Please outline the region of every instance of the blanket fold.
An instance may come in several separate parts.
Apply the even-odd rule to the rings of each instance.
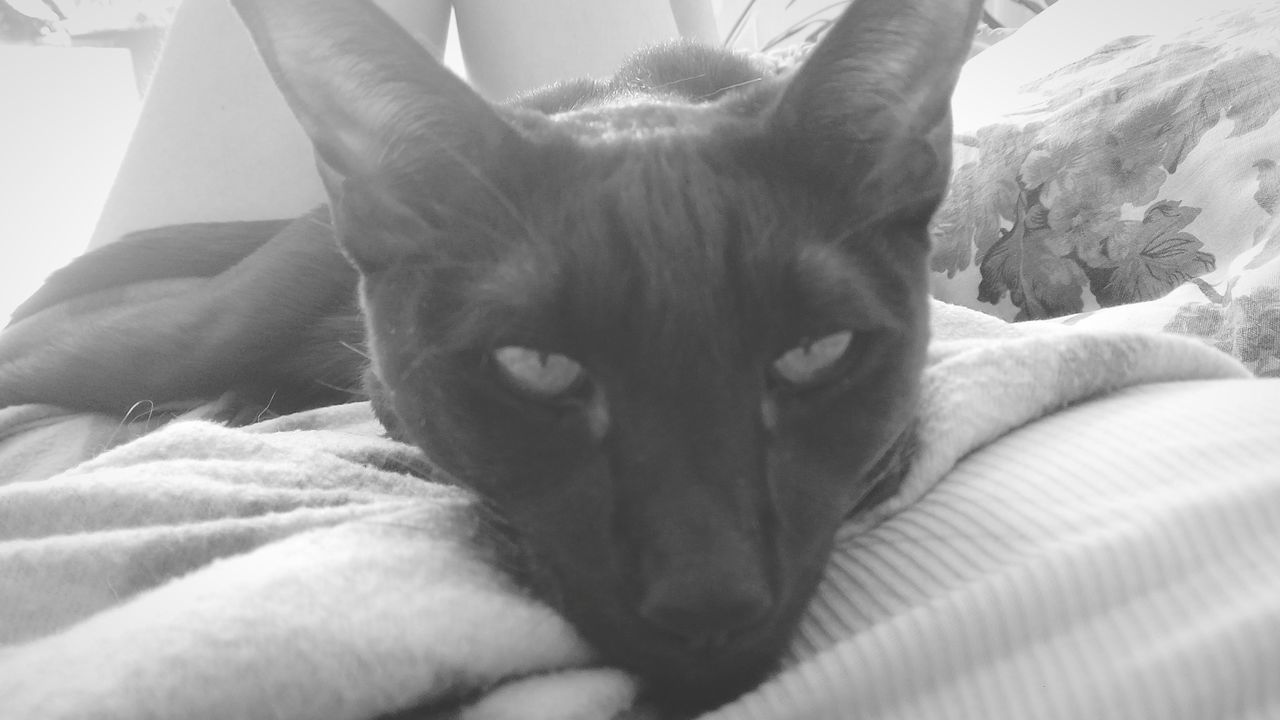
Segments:
[[[396,468],[427,466],[415,449],[385,440],[365,403],[308,412],[237,429],[181,418],[50,477],[34,477],[50,461],[21,449],[27,429],[48,449],[51,414],[23,407],[0,410],[0,456],[13,459],[0,480],[0,718],[227,718],[367,719],[418,705],[471,718],[611,718],[635,701],[637,684],[622,672],[597,666],[591,650],[564,620],[513,585],[485,552],[472,499],[465,490],[397,472]],[[837,556],[869,528],[919,501],[961,458],[1012,430],[1059,409],[1122,388],[1165,381],[1249,377],[1239,362],[1197,341],[1171,335],[1088,331],[1035,323],[1010,325],[959,307],[934,303],[934,337],[924,381],[918,446],[899,494],[845,525],[838,541]],[[798,652],[786,673],[802,672],[813,647]]]

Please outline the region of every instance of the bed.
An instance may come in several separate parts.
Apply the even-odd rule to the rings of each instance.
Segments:
[[[969,63],[956,96],[956,157],[951,194],[935,221],[933,340],[925,382],[921,441],[898,495],[843,528],[825,578],[777,674],[707,718],[1260,718],[1280,716],[1280,345],[1280,8],[1270,0],[1231,0],[1198,9],[1145,0],[1063,0]],[[218,421],[226,407],[213,402],[140,409],[124,419],[32,405],[0,408],[0,718],[365,718],[384,717],[553,718],[647,717],[632,676],[601,664],[565,621],[518,589],[494,565],[465,491],[406,475],[433,476],[428,458],[383,437],[366,404],[354,403],[232,428]]]

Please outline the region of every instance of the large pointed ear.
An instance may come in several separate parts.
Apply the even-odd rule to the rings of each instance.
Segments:
[[[487,102],[441,64],[385,13],[366,0],[232,0],[281,92],[315,147],[318,166],[340,227],[344,214],[379,217],[383,223],[422,221],[418,198],[399,197],[408,177],[426,170],[443,179],[440,184],[456,188],[463,179],[488,184],[483,172],[496,158],[500,145],[514,133]],[[394,239],[362,240],[359,247],[344,239],[343,248],[361,266],[388,263],[413,249],[395,246]]]
[[[913,219],[931,214],[945,191],[950,165],[950,100],[961,66],[968,56],[983,0],[855,0],[821,41],[784,91],[772,117],[773,129],[796,139],[837,183],[851,183],[860,206]]]

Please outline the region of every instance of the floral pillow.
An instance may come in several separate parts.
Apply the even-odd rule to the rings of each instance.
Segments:
[[[937,297],[1011,320],[1062,318],[1061,322],[1147,327],[1202,335],[1250,363],[1258,374],[1280,374],[1280,113],[1280,3],[1270,0],[1241,1],[1206,18],[1168,22],[1159,34],[1115,36],[1095,50],[1013,87],[992,87],[1001,74],[982,71],[1030,60],[1043,43],[1013,41],[1024,33],[1039,33],[1037,40],[1053,38],[1055,15],[1069,0],[1048,10],[1009,40],[990,49],[967,71],[957,92],[955,159],[951,192],[934,221],[934,292]],[[988,96],[994,109],[965,113],[961,108],[982,106]]]

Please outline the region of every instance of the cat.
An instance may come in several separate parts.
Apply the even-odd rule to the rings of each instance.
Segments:
[[[927,225],[945,192],[950,168],[950,97],[981,9],[980,0],[856,0],[796,70],[772,75],[758,59],[680,42],[639,52],[612,79],[568,81],[497,107],[485,101],[370,3],[325,0],[233,0],[276,82],[312,142],[330,204],[298,221],[162,228],[92,253],[54,275],[0,336],[0,403],[42,401],[121,413],[136,401],[207,397],[231,390],[289,411],[368,395],[389,435],[415,444],[498,512],[532,560],[529,584],[567,617],[605,658],[646,678],[656,695],[704,706],[741,693],[774,667],[816,586],[840,522],[892,492],[890,466],[908,454],[928,336]]]

